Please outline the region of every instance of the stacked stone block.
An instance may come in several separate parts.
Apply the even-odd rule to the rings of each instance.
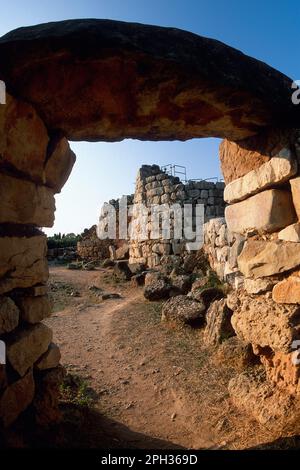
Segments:
[[[49,136],[46,128],[38,115],[31,105],[7,94],[7,104],[0,106],[0,194],[1,201],[0,216],[0,331],[1,351],[5,351],[5,357],[1,357],[0,374],[0,428],[9,427],[30,405],[38,423],[45,424],[57,416],[58,387],[62,377],[62,369],[59,365],[60,355],[59,350],[52,342],[52,331],[42,322],[50,313],[50,305],[47,293],[48,268],[47,263],[47,240],[40,228],[53,226],[55,205],[54,194],[60,191],[70,172],[75,161],[75,157],[66,139],[58,135]],[[51,387],[46,385],[50,373],[52,378]]]
[[[162,237],[152,240],[149,236],[153,228],[151,225],[151,207],[154,205],[166,205],[166,212],[168,207],[177,204],[182,207],[186,204],[190,204],[194,207],[198,204],[204,204],[205,218],[206,221],[217,216],[223,216],[225,205],[223,198],[224,183],[220,182],[215,183],[206,181],[190,181],[185,184],[177,177],[168,174],[162,171],[158,165],[143,165],[138,173],[136,181],[136,188],[134,198],[133,221],[137,236],[135,241],[131,235],[130,244],[130,262],[134,263],[138,262],[150,267],[158,266],[161,262],[162,258],[174,255],[179,256],[186,252],[187,248],[187,241],[183,238],[177,239],[173,221],[174,217],[171,220],[169,237]],[[138,204],[144,204],[148,209],[148,213],[142,216],[137,211],[136,215],[134,212]],[[146,232],[147,240],[141,240],[142,234],[146,228]],[[192,224],[195,225],[196,221],[196,214],[194,211]]]

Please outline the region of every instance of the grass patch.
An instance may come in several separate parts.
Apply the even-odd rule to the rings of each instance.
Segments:
[[[85,380],[79,376],[68,373],[60,387],[60,397],[62,402],[72,404],[84,408],[90,408],[94,405],[96,398],[95,393]]]

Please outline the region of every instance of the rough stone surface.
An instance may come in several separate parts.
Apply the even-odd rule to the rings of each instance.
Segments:
[[[266,380],[265,373],[262,369],[247,371],[233,378],[229,383],[229,393],[232,401],[236,407],[244,411],[255,418],[259,423],[269,429],[274,429],[278,430],[283,429],[291,431],[296,434],[299,430],[299,404],[285,391],[276,389],[275,385]]]
[[[71,172],[76,160],[76,157],[74,153],[70,148],[68,141],[63,137],[51,138],[51,140],[48,149],[48,154],[46,162],[44,168],[44,183],[48,186],[52,188],[57,193],[59,193],[66,182]]]
[[[12,168],[28,176],[35,181],[39,183],[43,183],[43,166],[45,161],[48,142],[49,138],[44,124],[32,106],[22,101],[17,100],[7,93],[6,96],[6,105],[0,105],[0,167],[4,167]]]
[[[19,320],[19,310],[13,300],[8,297],[1,296],[0,299],[0,335],[7,333],[13,330],[18,326]]]
[[[37,362],[35,365],[35,368],[40,370],[51,369],[57,367],[60,361],[61,357],[60,349],[59,348],[56,344],[52,343],[50,343],[50,344],[47,351],[41,357]]]
[[[300,265],[300,251],[297,244],[291,242],[273,241],[253,240],[249,239],[245,244],[242,252],[238,258],[238,265],[241,272],[247,277],[252,277],[257,278],[269,276],[287,271]]]
[[[22,320],[28,323],[33,324],[37,323],[41,321],[50,315],[50,304],[48,296],[44,294],[44,296],[29,297],[24,297],[18,300],[18,305],[20,309],[21,315]]]
[[[233,293],[228,295],[227,304],[234,312],[231,318],[232,325],[236,333],[241,340],[264,347],[269,346],[275,351],[290,352],[292,349],[292,342],[300,338],[299,330],[300,322],[300,311],[298,307],[289,305],[279,305],[270,298],[264,295],[245,295]],[[237,299],[232,299],[232,297],[237,297]]]
[[[39,227],[52,227],[54,220],[55,202],[52,190],[44,186],[40,186],[28,181],[1,174],[0,175],[0,198],[1,202],[0,209],[0,217],[1,223],[10,223],[33,224]]]
[[[231,232],[243,234],[274,232],[294,222],[296,216],[293,205],[290,192],[282,190],[276,190],[270,189],[257,194],[245,200],[226,207],[225,212],[225,216],[228,228]]]
[[[125,242],[122,246],[117,249],[116,250],[115,254],[116,258],[115,259],[119,260],[128,259],[129,255],[129,245],[126,243]]]
[[[48,278],[48,269],[46,257],[46,237],[42,235],[27,237],[0,237],[0,294],[11,290],[17,287],[24,288],[33,286],[36,284],[46,282]]]
[[[232,327],[230,319],[231,319],[232,311],[227,307],[225,298],[221,300],[217,300],[212,303],[208,309],[206,313],[206,325],[203,338],[204,343],[208,346],[212,346],[220,344],[223,341],[228,338],[235,335],[235,333]]]
[[[9,362],[15,370],[22,376],[26,373],[26,372],[47,350],[52,338],[52,331],[45,325],[41,323],[23,329],[9,339],[7,346],[7,357]]]
[[[224,200],[229,203],[237,202],[264,190],[285,182],[297,172],[297,160],[290,149],[286,148],[281,150],[278,156],[272,158],[267,162],[258,168],[253,170],[241,177],[233,181],[226,186],[224,192]]]
[[[220,367],[224,367],[224,365],[233,369],[237,371],[241,372],[249,367],[254,365],[257,360],[257,356],[254,355],[253,350],[251,344],[243,342],[237,336],[233,336],[224,341],[218,345],[217,349],[214,353],[211,358],[214,364]]]
[[[122,280],[129,280],[132,276],[132,274],[128,266],[128,261],[116,261],[114,265],[114,275],[118,278]]]
[[[281,240],[293,242],[300,242],[300,223],[296,223],[290,225],[282,230],[278,233],[278,239]]]
[[[265,278],[252,279],[250,278],[245,278],[244,281],[244,288],[248,294],[259,294],[264,293],[271,290],[273,286],[276,281],[271,280],[273,279]]]
[[[18,417],[31,403],[33,401],[35,389],[35,385],[33,377],[32,368],[26,375],[10,385],[6,389],[0,398],[0,420],[5,428],[6,427],[10,426]]]
[[[290,129],[281,129],[273,128],[251,137],[234,142],[226,139],[221,142],[219,152],[221,163],[221,167],[225,182],[227,184],[245,175],[251,171],[259,168],[273,157],[277,156],[283,148],[293,148],[295,143],[296,138],[294,130]]]
[[[191,324],[195,321],[202,320],[204,315],[205,306],[202,302],[198,302],[184,295],[180,295],[170,299],[163,305],[162,312],[162,321],[179,322],[187,324]]]
[[[299,221],[300,219],[300,178],[298,175],[298,177],[291,179],[290,182],[291,189],[293,202],[298,219]]]
[[[157,277],[152,279],[154,280],[149,280],[149,277],[147,273],[145,280],[144,296],[146,299],[151,301],[164,299],[169,297],[171,289],[171,285],[165,277]]]
[[[261,348],[257,348],[256,353],[260,356],[260,360],[264,366],[268,380],[277,386],[284,389],[290,393],[293,394],[299,395],[300,389],[300,380],[299,350],[288,354],[280,352],[275,352]]]
[[[97,19],[77,19],[16,29],[0,39],[0,78],[7,82],[18,94],[32,103],[44,119],[49,130],[60,129],[69,140],[121,140],[128,137],[149,140],[168,140],[210,136],[225,137],[235,140],[255,134],[263,127],[282,122],[288,125],[299,115],[299,110],[291,102],[291,86],[292,80],[263,63],[247,56],[220,42],[177,29]]]
[[[274,286],[272,293],[272,297],[275,302],[279,303],[296,304],[300,304],[300,278],[295,276],[291,276],[287,279],[285,279]]]

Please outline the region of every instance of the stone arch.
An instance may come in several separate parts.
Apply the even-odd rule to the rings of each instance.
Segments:
[[[230,183],[269,162],[280,150],[288,148],[295,161],[299,110],[291,102],[291,80],[265,64],[217,41],[172,28],[164,28],[104,20],[71,20],[17,29],[0,38],[0,78],[7,86],[7,103],[0,106],[0,308],[0,338],[6,337],[8,366],[14,370],[13,379],[4,367],[0,373],[0,415],[2,426],[10,426],[23,410],[33,403],[39,422],[47,422],[55,417],[55,399],[50,408],[45,405],[49,402],[47,383],[58,380],[62,370],[57,365],[60,353],[50,344],[52,332],[40,322],[49,312],[47,289],[46,239],[38,227],[52,226],[55,206],[54,193],[59,192],[67,179],[76,158],[69,147],[68,140],[115,141],[130,138],[145,140],[185,140],[197,137],[220,137],[228,139],[221,145],[221,160],[226,182]],[[290,346],[284,343],[278,354],[289,354]],[[297,333],[284,322],[288,338]],[[245,335],[237,314],[235,329]],[[285,181],[297,172],[292,169]],[[271,358],[264,358],[270,368]]]

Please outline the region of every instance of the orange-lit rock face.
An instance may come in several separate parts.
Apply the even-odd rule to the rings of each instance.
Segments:
[[[225,137],[235,140],[255,134],[262,128],[283,119],[288,123],[295,118],[295,107],[291,103],[291,80],[268,66],[239,52],[217,41],[201,37],[181,30],[102,20],[71,20],[15,30],[0,39],[0,62],[1,78],[7,82],[9,88],[32,103],[40,113],[49,130],[60,129],[69,140],[121,140],[127,137],[149,140],[168,140],[210,136]]]
[[[288,354],[281,352],[264,351],[263,349],[260,351],[255,351],[260,354],[260,358],[265,368],[268,379],[275,384],[286,389],[291,393],[295,393],[299,394],[300,390],[300,382],[299,384],[300,374],[299,355],[297,351]]]

